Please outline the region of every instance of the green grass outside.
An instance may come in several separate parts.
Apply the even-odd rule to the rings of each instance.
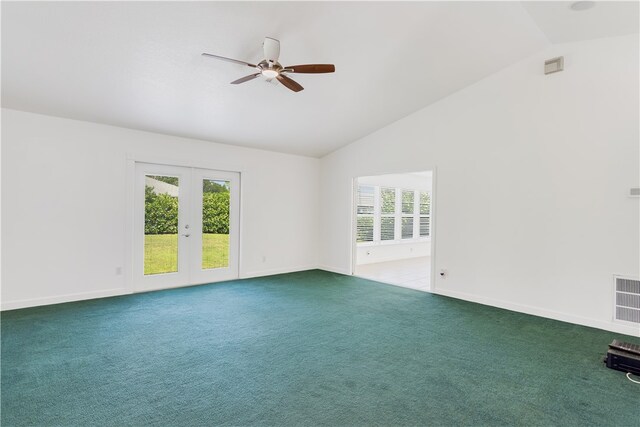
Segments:
[[[202,263],[202,268],[205,269],[228,267],[229,263],[228,259],[229,255],[229,234],[203,234]]]
[[[178,258],[177,248],[178,238],[177,234],[165,234],[163,235],[145,235],[145,247],[144,270],[144,275],[177,272]],[[228,234],[203,234],[203,252],[202,269],[208,269],[226,267],[228,266],[229,238]]]

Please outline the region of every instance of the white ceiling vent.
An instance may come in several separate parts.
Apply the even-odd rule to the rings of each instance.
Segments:
[[[614,276],[614,320],[619,321],[628,322],[636,324],[640,324],[640,280],[628,277],[618,276]]]
[[[565,57],[562,56],[554,58],[545,61],[544,69],[544,73],[547,74],[563,71],[564,67],[564,58]]]

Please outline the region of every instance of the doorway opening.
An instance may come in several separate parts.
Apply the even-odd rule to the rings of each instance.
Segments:
[[[238,278],[239,210],[239,173],[196,168],[145,163],[135,163],[134,214],[134,286],[136,290],[143,291],[198,284]]]
[[[358,177],[354,182],[354,203],[355,223],[353,241],[353,275],[394,285],[425,291],[431,291],[432,263],[433,207],[433,171],[423,171],[408,173]]]

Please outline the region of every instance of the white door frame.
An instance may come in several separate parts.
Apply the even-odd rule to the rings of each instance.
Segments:
[[[243,195],[241,181],[244,167],[236,164],[219,164],[214,162],[199,160],[195,161],[176,158],[169,159],[167,158],[127,153],[126,158],[126,181],[125,202],[127,214],[125,220],[125,237],[124,258],[125,289],[131,294],[142,290],[135,286],[134,256],[135,228],[135,193],[136,163],[143,163],[201,169],[224,172],[232,172],[237,174],[237,190],[235,194],[237,214],[233,216],[237,231],[235,245],[235,278],[242,277],[242,260],[240,256],[243,230],[241,226],[243,213],[241,207]],[[207,280],[199,283],[209,283],[215,280]],[[225,278],[220,280],[230,280]]]
[[[349,236],[350,254],[350,265],[349,274],[354,276],[356,267],[357,257],[357,206],[356,206],[358,186],[358,179],[362,176],[374,176],[390,174],[396,174],[411,173],[411,171],[404,171],[402,172],[382,172],[356,176],[351,179],[351,201],[350,205],[351,219],[351,232]],[[436,254],[435,250],[436,232],[436,208],[437,204],[436,200],[437,192],[437,171],[435,167],[426,168],[417,172],[432,171],[431,205],[430,216],[430,261],[431,267],[429,288],[428,292],[432,293],[436,291]]]

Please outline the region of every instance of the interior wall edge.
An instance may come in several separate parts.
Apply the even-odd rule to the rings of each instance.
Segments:
[[[282,274],[292,273],[297,272],[318,269],[318,266],[314,264],[313,265],[309,264],[311,265],[306,265],[288,268],[278,268],[261,270],[257,270],[245,272],[241,272],[240,279],[246,279],[260,277]]]
[[[609,331],[634,336],[640,337],[640,328],[634,326],[615,323],[614,321],[606,322],[577,316],[554,311],[538,307],[529,306],[466,293],[448,290],[436,290],[430,292],[434,294],[489,306],[560,321]]]
[[[50,305],[58,304],[110,297],[133,294],[128,288],[114,288],[116,289],[111,289],[62,295],[57,295],[38,298],[9,301],[3,301],[0,305],[0,311],[4,311]]]
[[[318,268],[325,271],[333,273],[341,274],[346,275],[351,275],[351,272],[347,269],[340,268],[338,267],[334,267],[327,265],[319,265]]]
[[[57,295],[45,297],[10,301],[3,301],[0,305],[0,311],[4,311],[50,305],[81,301],[102,298],[135,294],[135,292],[127,288],[112,289],[90,292],[79,293],[63,295]],[[305,271],[319,269],[318,265],[307,265],[289,268],[280,268],[245,272],[241,272],[239,279],[233,280],[239,280]],[[220,284],[227,281],[214,282],[201,284],[191,285],[189,286],[199,286]]]

